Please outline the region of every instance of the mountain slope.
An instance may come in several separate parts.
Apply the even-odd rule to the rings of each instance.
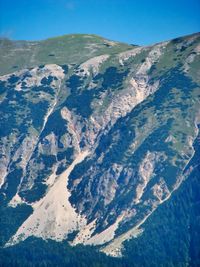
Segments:
[[[9,209],[24,211],[16,221],[14,229],[2,237],[2,245],[11,246],[32,236],[59,241],[67,239],[70,244],[96,245],[99,250],[113,256],[123,256],[129,245],[125,241],[134,238],[133,244],[144,235],[146,224],[157,210],[176,194],[186,179],[190,179],[198,163],[194,145],[198,141],[200,113],[200,82],[199,77],[200,34],[196,34],[146,47],[138,47],[109,41],[95,35],[70,35],[39,42],[14,42],[7,40],[1,40],[1,91],[1,163],[1,199],[3,211],[8,221]]]

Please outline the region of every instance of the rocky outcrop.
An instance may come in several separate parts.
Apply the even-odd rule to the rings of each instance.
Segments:
[[[90,35],[83,37],[83,46],[72,62],[72,58],[63,52],[67,59],[61,64],[61,56],[51,56],[51,64],[47,64],[47,58],[41,65],[35,64],[35,56],[28,59],[34,65],[30,68],[23,68],[0,77],[1,89],[1,109],[0,174],[1,198],[5,205],[14,208],[22,204],[32,206],[33,212],[22,224],[6,245],[11,245],[23,240],[32,235],[46,239],[50,238],[59,241],[68,238],[71,244],[99,245],[102,251],[113,256],[122,256],[123,242],[129,239],[138,237],[145,229],[141,228],[150,215],[177,190],[193,169],[194,143],[198,135],[199,109],[198,95],[199,89],[198,71],[196,66],[199,55],[199,34],[146,47],[132,47],[98,38]],[[76,38],[73,34],[66,42],[75,42]],[[74,238],[69,239],[71,233]]]

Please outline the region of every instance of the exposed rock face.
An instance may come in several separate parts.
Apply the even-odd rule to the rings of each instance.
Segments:
[[[74,166],[80,162],[87,156],[88,152],[86,151],[77,156],[77,157],[68,168],[68,169],[58,176],[56,180],[46,195],[38,201],[33,204],[34,209],[33,213],[22,225],[18,230],[11,242],[11,244],[19,241],[19,237],[22,241],[29,236],[32,235],[38,236],[44,238],[51,238],[59,241],[67,237],[67,233],[77,230],[86,224],[86,219],[80,215],[76,213],[75,209],[71,205],[69,201],[70,193],[67,189],[68,180],[67,180],[70,173],[73,170]]]
[[[101,251],[114,256],[122,255],[123,242],[139,235],[145,230],[141,228],[143,224],[152,213],[175,192],[193,169],[194,143],[198,135],[200,82],[199,77],[199,34],[186,37],[148,47],[134,47],[97,38],[89,35],[84,37],[82,47],[78,48],[79,56],[67,57],[66,49],[71,49],[72,44],[76,45],[76,36],[69,36],[60,41],[64,48],[55,51],[55,57],[47,58],[54,53],[44,46],[45,56],[43,61],[36,60],[37,55],[27,55],[25,66],[21,64],[15,72],[8,72],[10,65],[0,71],[1,100],[0,183],[1,200],[6,206],[30,205],[34,211],[21,225],[14,236],[10,236],[7,245],[12,245],[33,235],[47,239],[63,240],[68,238],[71,244],[101,245]],[[12,51],[8,51],[8,61]],[[66,58],[61,57],[61,51]],[[70,240],[70,234],[75,235]],[[27,46],[33,45],[27,42]]]

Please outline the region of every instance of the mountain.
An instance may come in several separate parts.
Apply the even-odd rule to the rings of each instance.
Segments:
[[[29,266],[26,257],[31,254],[34,266],[113,266],[172,266],[197,266],[200,262],[200,167],[199,163],[200,87],[200,33],[187,36],[145,47],[114,42],[95,35],[68,35],[35,42],[0,39],[0,102],[0,156],[0,184],[1,220],[0,233],[2,266]],[[45,253],[45,260],[37,262],[36,255]],[[53,264],[50,260],[52,252],[57,256],[57,262]],[[80,253],[84,256],[78,260]],[[70,252],[63,256],[64,251]],[[37,248],[44,248],[38,252]]]

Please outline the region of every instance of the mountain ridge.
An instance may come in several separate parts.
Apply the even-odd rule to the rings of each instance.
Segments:
[[[189,177],[196,163],[187,168],[195,153],[193,145],[198,136],[199,112],[199,74],[200,34],[195,34],[150,46],[136,47],[102,39],[87,40],[83,43],[76,40],[77,46],[73,47],[69,35],[60,45],[52,43],[52,39],[46,40],[30,52],[30,47],[20,47],[20,53],[25,53],[24,62],[17,65],[22,55],[14,55],[16,47],[4,48],[0,61],[7,62],[0,70],[1,74],[16,67],[15,71],[1,76],[1,155],[1,172],[3,176],[1,180],[1,198],[5,206],[16,208],[21,205],[29,206],[32,210],[13,236],[6,240],[9,245],[22,241],[32,235],[46,239],[51,238],[58,241],[74,236],[69,242],[73,245],[82,244],[100,246],[100,250],[112,256],[123,256],[123,242],[133,238],[138,238],[145,231],[141,227],[156,209],[171,197],[172,193]],[[65,190],[68,209],[63,209],[64,202],[52,195],[51,191],[69,167],[70,171]],[[66,231],[67,219],[67,211],[71,209],[75,210],[76,215],[70,227]],[[81,162],[73,165],[79,155],[91,151]],[[40,207],[44,215],[43,222],[39,211]],[[26,48],[29,52],[26,56]]]

